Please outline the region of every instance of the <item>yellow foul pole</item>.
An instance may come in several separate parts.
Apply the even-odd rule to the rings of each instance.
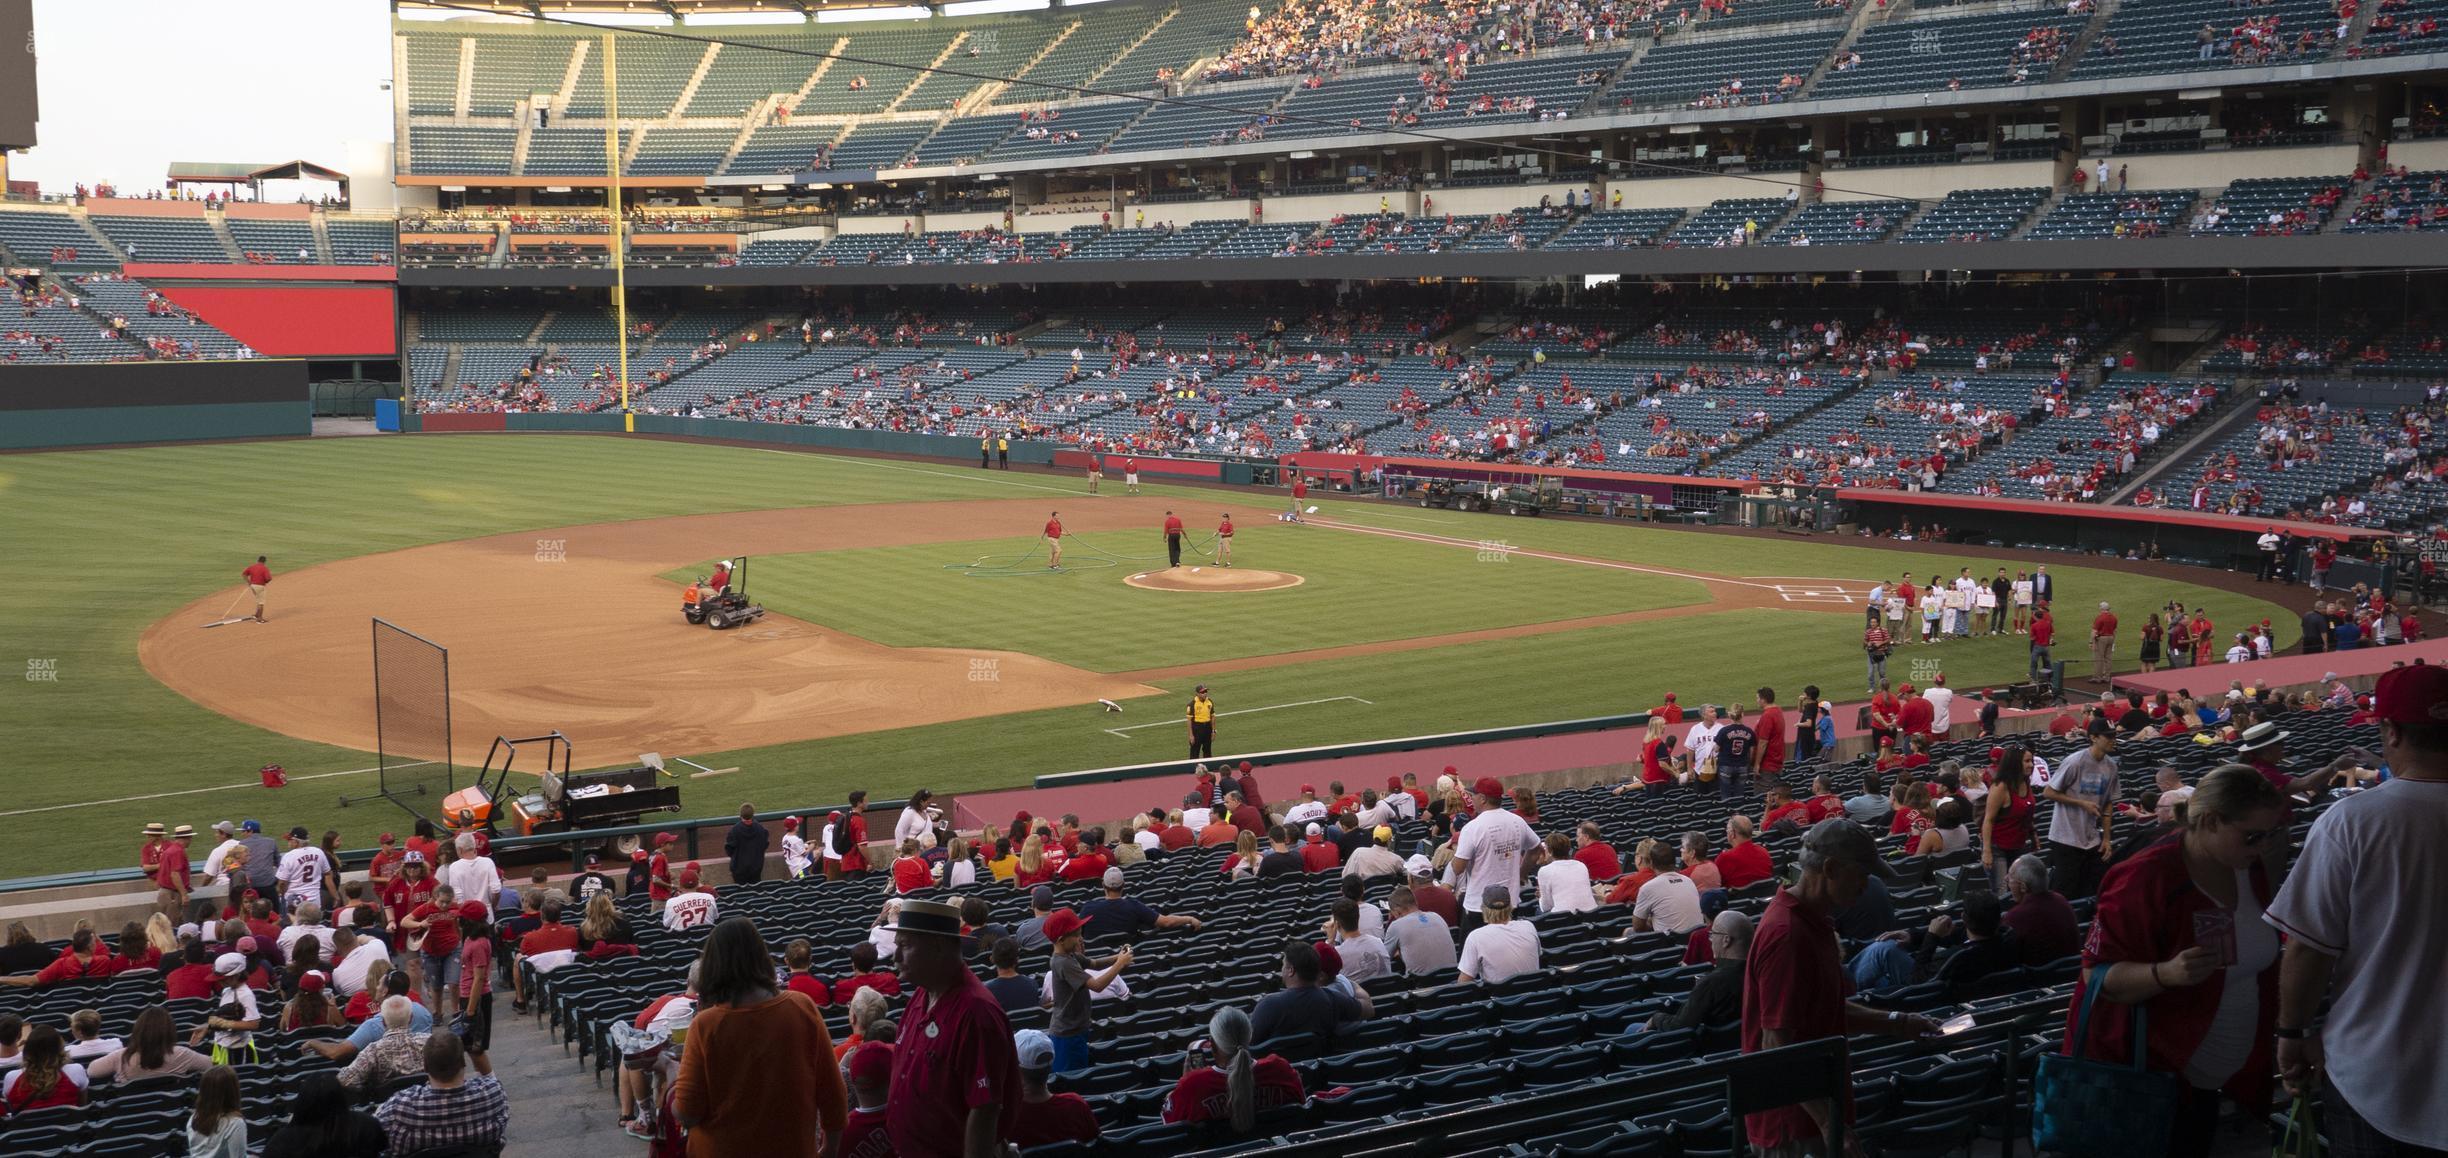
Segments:
[[[610,216],[610,255],[615,277],[613,297],[617,334],[617,368],[625,432],[634,432],[635,426],[629,391],[629,328],[627,324],[625,293],[625,219],[622,200],[620,147],[615,36],[608,32],[602,37],[606,115],[607,199]]]

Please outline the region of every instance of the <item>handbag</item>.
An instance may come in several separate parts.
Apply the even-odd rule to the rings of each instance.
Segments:
[[[2144,1005],[2133,1006],[2133,1055],[2130,1066],[2079,1056],[2089,1041],[2088,1026],[2111,963],[2102,963],[2092,970],[2071,1041],[2073,1053],[2041,1056],[2034,1079],[2033,1149],[2070,1155],[2151,1154],[2164,1152],[2170,1136],[2179,1089],[2176,1075],[2146,1069],[2147,1011]]]

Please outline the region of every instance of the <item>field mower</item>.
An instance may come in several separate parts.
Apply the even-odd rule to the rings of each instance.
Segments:
[[[683,602],[684,619],[691,625],[702,623],[715,630],[722,630],[760,618],[766,614],[766,609],[754,603],[747,594],[747,579],[748,559],[744,555],[732,562],[729,585],[719,594],[701,594],[696,602]]]

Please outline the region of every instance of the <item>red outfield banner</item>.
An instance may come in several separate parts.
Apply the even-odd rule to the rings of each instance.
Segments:
[[[391,286],[359,286],[156,285],[158,292],[264,355],[326,357],[397,357],[395,291]]]

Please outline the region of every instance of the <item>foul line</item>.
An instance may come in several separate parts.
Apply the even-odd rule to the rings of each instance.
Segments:
[[[1426,543],[1480,550],[1496,550],[1507,556],[1520,556],[1718,584],[1734,585],[1774,591],[1777,585],[1751,582],[1717,575],[1699,574],[1575,556],[1555,554],[1511,546],[1490,547],[1486,541],[1463,539],[1323,520],[1311,520],[1310,525],[1397,538]]]
[[[1373,701],[1354,696],[1344,695],[1332,697],[1216,713],[1218,717],[1264,712],[1286,708],[1347,701],[1373,705]],[[1128,739],[1130,732],[1155,727],[1184,727],[1182,720],[1166,720],[1102,730],[1118,737]]]
[[[12,817],[72,809],[137,802],[258,787],[261,781],[130,796],[72,804],[54,805],[0,812],[0,817]],[[307,781],[382,771],[380,767],[365,768],[290,777],[291,782]],[[407,764],[389,766],[396,769],[432,765],[437,761],[420,761]]]

